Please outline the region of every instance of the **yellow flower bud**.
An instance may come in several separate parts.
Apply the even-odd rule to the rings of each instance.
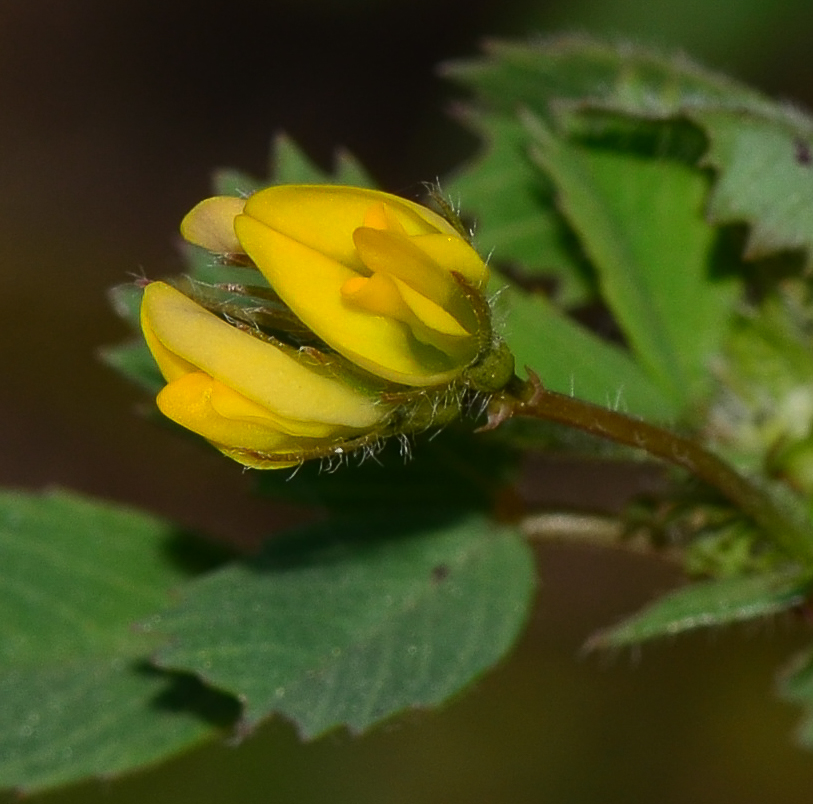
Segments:
[[[148,346],[168,383],[156,398],[165,416],[208,439],[228,456],[256,469],[293,466],[308,458],[343,455],[361,447],[374,447],[387,436],[415,432],[459,416],[468,390],[490,393],[504,386],[513,374],[513,357],[492,335],[489,310],[483,292],[489,276],[486,265],[456,228],[430,209],[382,192],[351,187],[282,185],[260,191],[246,200],[220,196],[202,201],[185,218],[180,229],[187,241],[256,268],[268,283],[205,285],[191,280],[147,285],[142,304],[142,326]]]
[[[254,468],[279,468],[295,465],[311,455],[327,455],[343,451],[339,445],[359,437],[380,425],[392,411],[374,395],[333,376],[317,363],[307,364],[305,359],[228,324],[166,283],[154,282],[146,286],[141,311],[142,327],[148,346],[168,383],[157,397],[158,407],[168,418],[208,439],[227,455]]]
[[[451,382],[490,345],[490,330],[484,333],[483,304],[473,305],[470,294],[484,290],[489,270],[468,242],[443,218],[425,207],[382,192],[352,187],[283,185],[261,190],[244,202],[228,197],[210,198],[193,209],[182,223],[182,233],[191,242],[217,252],[243,251],[250,257],[285,304],[313,333],[351,362],[374,375],[399,384],[424,387]]]

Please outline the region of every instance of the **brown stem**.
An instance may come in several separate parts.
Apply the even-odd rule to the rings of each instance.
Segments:
[[[484,429],[490,429],[511,416],[525,416],[561,423],[630,447],[641,449],[688,471],[713,487],[764,530],[765,534],[790,556],[813,567],[813,535],[786,512],[767,494],[697,442],[624,414],[545,389],[535,374],[529,372],[530,380],[525,384],[517,379],[504,393],[495,396],[489,410],[489,421]]]

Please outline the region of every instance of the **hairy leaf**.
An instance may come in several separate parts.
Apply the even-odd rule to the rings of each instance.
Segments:
[[[492,41],[487,44],[485,58],[452,63],[444,68],[447,75],[467,87],[481,103],[490,108],[514,114],[524,107],[549,123],[553,120],[557,107],[570,102],[601,104],[605,107],[649,117],[671,116],[688,108],[710,105],[763,110],[774,105],[759,93],[722,75],[703,69],[681,54],[671,56],[629,43],[600,42],[583,36],[566,35],[529,42]]]
[[[481,116],[468,116],[467,120],[484,137],[485,149],[474,164],[459,171],[444,188],[455,202],[460,204],[464,212],[471,212],[474,220],[474,245],[483,256],[487,256],[496,267],[515,272],[518,278],[549,277],[556,282],[555,296],[564,307],[582,303],[591,297],[592,291],[589,269],[570,230],[553,203],[554,187],[534,166],[529,157],[529,135],[523,123],[513,115],[486,114]]]
[[[711,218],[718,223],[744,223],[750,227],[746,252],[749,257],[758,258],[777,251],[804,250],[809,264],[813,239],[813,120],[797,114],[780,115],[780,111],[765,116],[739,111],[708,109],[692,113],[692,117],[702,125],[710,140],[710,147],[705,160],[718,173],[710,203]]]
[[[646,373],[627,351],[597,336],[562,313],[541,295],[524,293],[515,288],[507,288],[499,297],[498,304],[505,336],[515,356],[518,368],[527,366],[537,373],[545,387],[561,393],[570,394],[595,404],[614,408],[655,421],[670,423],[676,419],[678,406]]]
[[[485,57],[447,64],[443,72],[469,90],[472,96],[460,117],[483,138],[483,152],[454,177],[450,187],[455,198],[477,224],[477,245],[487,253],[492,253],[496,265],[518,263],[514,269],[520,277],[525,272],[552,276],[558,284],[557,302],[566,307],[585,302],[595,296],[591,273],[572,234],[555,208],[556,186],[528,169],[533,138],[521,125],[520,116],[528,113],[555,129],[575,110],[596,109],[611,110],[642,120],[673,118],[688,110],[719,106],[765,110],[774,108],[762,95],[727,78],[698,67],[683,56],[669,56],[627,43],[609,44],[578,36],[564,36],[525,43],[494,41],[487,43]]]
[[[716,230],[704,219],[704,205],[708,178],[690,164],[668,157],[669,138],[681,139],[680,129],[665,125],[658,142],[626,149],[572,143],[554,136],[543,126],[532,120],[538,162],[559,189],[558,203],[577,233],[596,270],[605,299],[642,365],[680,409],[704,395],[707,389],[710,359],[720,350],[739,289],[732,277],[719,269]]]
[[[359,732],[406,708],[440,704],[498,661],[512,644],[524,622],[534,584],[533,562],[529,549],[515,532],[478,517],[437,519],[432,526],[381,516],[364,520],[324,523],[272,544],[260,558],[227,568],[191,586],[179,606],[163,614],[161,630],[172,639],[157,657],[161,666],[195,673],[207,683],[237,695],[244,704],[246,721],[251,724],[276,712],[292,719],[304,736],[313,737],[341,724]]]
[[[772,615],[798,605],[804,600],[811,587],[811,576],[798,570],[778,570],[754,575],[748,575],[712,580],[693,584],[666,595],[619,625],[596,634],[588,643],[589,648],[610,648],[639,643],[658,636],[673,635],[701,627],[718,626]]]
[[[146,666],[146,659],[157,643],[151,632],[153,614],[167,603],[169,590],[189,576],[169,527],[135,511],[100,504],[60,492],[40,496],[3,491],[0,495],[0,671],[0,775],[3,786],[29,790],[52,786],[90,775],[115,774],[160,760],[212,735],[212,725],[207,723],[222,702],[228,717],[228,699],[205,691],[191,679],[174,678]],[[147,627],[134,628],[139,620]]]

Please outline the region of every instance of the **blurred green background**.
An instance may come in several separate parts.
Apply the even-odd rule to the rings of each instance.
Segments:
[[[210,170],[224,164],[263,174],[271,133],[284,129],[324,165],[339,144],[354,151],[386,189],[410,195],[472,154],[477,143],[447,115],[456,91],[435,76],[438,62],[473,55],[484,37],[579,31],[674,47],[781,97],[813,107],[813,5],[806,0],[735,0],[717,4],[693,0],[271,0],[198,4],[158,0],[6,0],[0,6],[0,257],[3,381],[0,385],[0,483],[30,489],[55,484],[139,505],[226,540],[256,540],[298,517],[296,509],[252,499],[250,474],[137,414],[144,399],[98,362],[97,349],[126,335],[104,299],[107,287],[141,274],[156,277],[179,269],[177,222],[207,192]],[[44,804],[114,802],[323,802],[352,803],[603,802],[808,804],[813,786],[813,756],[793,747],[791,735],[800,713],[770,697],[777,665],[804,645],[807,630],[790,619],[647,647],[639,654],[580,657],[579,646],[592,631],[615,620],[679,580],[671,569],[654,560],[550,545],[539,552],[543,593],[525,638],[511,660],[441,712],[413,713],[360,739],[339,733],[303,746],[285,723],[270,723],[239,745],[215,744],[135,777],[91,782],[36,798]],[[589,493],[596,502],[613,503],[625,480],[550,460],[535,467],[536,496],[560,504]]]

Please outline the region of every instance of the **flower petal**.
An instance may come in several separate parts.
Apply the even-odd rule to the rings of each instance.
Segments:
[[[369,277],[356,276],[350,279],[342,285],[341,290],[343,298],[353,305],[378,315],[387,317],[409,324],[412,315],[392,277],[387,274],[379,273]]]
[[[196,205],[184,218],[180,228],[182,236],[189,242],[217,253],[241,253],[243,250],[234,232],[234,218],[242,212],[246,202],[245,199],[228,196],[217,196],[205,200]]]
[[[352,239],[352,231],[366,224],[365,220],[372,207],[383,204],[385,208],[383,217],[379,215],[375,225],[385,224],[390,216],[410,235],[442,232],[454,235],[454,229],[440,216],[417,204],[382,192],[354,187],[310,185],[280,185],[257,192],[247,200],[244,213],[269,227],[350,267],[359,267],[359,262]]]
[[[468,365],[476,356],[478,348],[477,340],[459,324],[451,314],[395,277],[385,273],[377,273],[370,277],[357,277],[348,281],[342,288],[342,293],[349,303],[374,313],[390,317],[407,325],[415,338],[422,343],[427,344],[444,353],[459,366]]]
[[[450,235],[442,233],[432,233],[424,235],[417,235],[411,238],[411,242],[435,262],[449,271],[453,271],[462,275],[469,283],[478,288],[486,287],[489,277],[489,271],[487,266],[472,246],[457,235]]]
[[[141,327],[147,345],[154,358],[159,369],[166,380],[170,382],[196,370],[196,365],[180,357],[164,346],[153,329],[151,310],[142,301],[141,314]],[[149,293],[153,296],[154,292]]]
[[[295,438],[280,432],[263,416],[263,409],[243,397],[242,402],[231,400],[225,404],[243,407],[243,417],[225,416],[217,410],[212,398],[221,397],[220,401],[237,394],[208,375],[202,372],[193,372],[171,382],[159,393],[156,401],[160,410],[167,418],[217,444],[227,444],[237,448],[264,451],[289,451],[297,448]]]
[[[376,375],[395,382],[419,386],[427,386],[446,381],[459,372],[459,367],[444,354],[415,340],[406,326],[398,321],[351,307],[342,297],[341,288],[349,280],[356,278],[359,274],[337,259],[263,224],[258,220],[244,213],[235,220],[235,230],[246,251],[274,289],[296,316],[319,337],[354,363]],[[349,233],[346,238],[355,256],[355,247]]]
[[[219,382],[216,382],[211,399],[213,409],[220,415],[229,419],[258,423],[286,435],[299,438],[328,439],[352,433],[353,428],[313,421],[287,418],[251,400]]]
[[[444,270],[422,250],[412,243],[412,239],[394,231],[360,227],[354,231],[353,238],[357,251],[365,266],[375,273],[384,273],[393,275],[420,293],[441,306],[445,305],[456,289],[456,284],[450,273]]]
[[[184,361],[196,367],[275,414],[294,421],[341,425],[364,429],[379,422],[387,411],[377,404],[373,398],[356,390],[346,383],[318,373],[273,346],[233,327],[165,283],[155,282],[147,286],[142,304],[142,324],[162,346],[158,353],[175,355],[170,367],[173,371]]]
[[[410,286],[396,277],[391,277],[404,302],[418,321],[424,326],[440,334],[457,338],[470,338],[474,340],[471,333],[467,331],[455,317],[437,303],[416,291]]]
[[[407,233],[404,227],[390,209],[390,206],[382,201],[379,201],[372,205],[366,212],[364,217],[363,226],[381,230],[391,230],[406,235]]]

